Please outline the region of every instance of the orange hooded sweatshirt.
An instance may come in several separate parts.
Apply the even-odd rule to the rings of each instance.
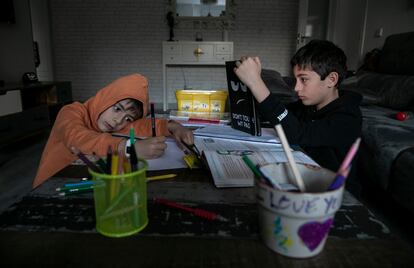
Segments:
[[[143,105],[143,115],[147,115],[148,109],[148,81],[144,76],[137,74],[132,74],[118,79],[102,89],[93,97],[92,97],[84,103],[75,102],[63,107],[58,114],[47,143],[43,152],[37,174],[32,185],[34,189],[50,177],[70,164],[79,157],[72,154],[69,148],[73,146],[77,148],[85,154],[92,154],[94,151],[99,157],[105,157],[110,144],[113,148],[117,148],[122,139],[118,137],[112,137],[110,133],[101,132],[97,124],[98,117],[104,111],[123,99],[130,98],[140,101]],[[152,131],[150,118],[143,118],[133,122],[120,131],[120,133],[128,134],[130,127],[133,127],[137,136],[151,137]],[[163,119],[156,119],[157,135],[164,136],[170,135],[167,126],[167,121]]]

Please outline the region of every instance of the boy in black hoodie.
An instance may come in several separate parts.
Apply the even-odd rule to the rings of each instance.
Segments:
[[[235,73],[251,90],[259,104],[259,110],[263,118],[269,121],[273,125],[281,123],[291,144],[298,144],[310,156],[323,167],[336,171],[339,167],[347,152],[354,141],[360,136],[362,120],[360,108],[361,97],[358,93],[338,91],[338,86],[346,75],[346,57],[343,51],[331,42],[320,40],[314,40],[298,50],[291,60],[294,75],[296,79],[295,87],[299,100],[284,106],[276,95],[272,95],[261,78],[261,64],[258,57],[244,57],[236,63]]]

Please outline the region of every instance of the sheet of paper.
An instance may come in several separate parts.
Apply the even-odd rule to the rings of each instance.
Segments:
[[[187,168],[187,166],[184,161],[183,159],[184,155],[184,153],[177,145],[174,139],[169,138],[168,137],[166,141],[167,145],[167,148],[164,153],[160,158],[147,160],[149,166],[148,170],[164,170],[168,169]]]

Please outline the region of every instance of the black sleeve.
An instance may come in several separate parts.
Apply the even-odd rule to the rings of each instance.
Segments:
[[[277,97],[271,94],[264,101],[259,104],[259,110],[262,116],[273,125],[281,123],[288,139],[290,143],[302,146],[340,146],[352,143],[356,137],[360,135],[361,125],[362,120],[357,111],[353,111],[353,109],[343,109],[319,119],[306,122],[298,119],[291,110],[287,110]]]

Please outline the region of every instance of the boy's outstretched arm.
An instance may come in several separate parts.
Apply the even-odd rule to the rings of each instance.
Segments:
[[[182,149],[186,148],[182,145],[183,142],[189,145],[194,144],[194,139],[193,132],[176,121],[171,120],[169,121],[168,122],[168,129],[171,134],[177,142],[177,145]]]
[[[270,92],[261,77],[261,63],[259,57],[243,57],[238,61],[236,61],[236,67],[234,70],[235,73],[243,83],[249,87],[256,100],[260,103],[269,96]]]

